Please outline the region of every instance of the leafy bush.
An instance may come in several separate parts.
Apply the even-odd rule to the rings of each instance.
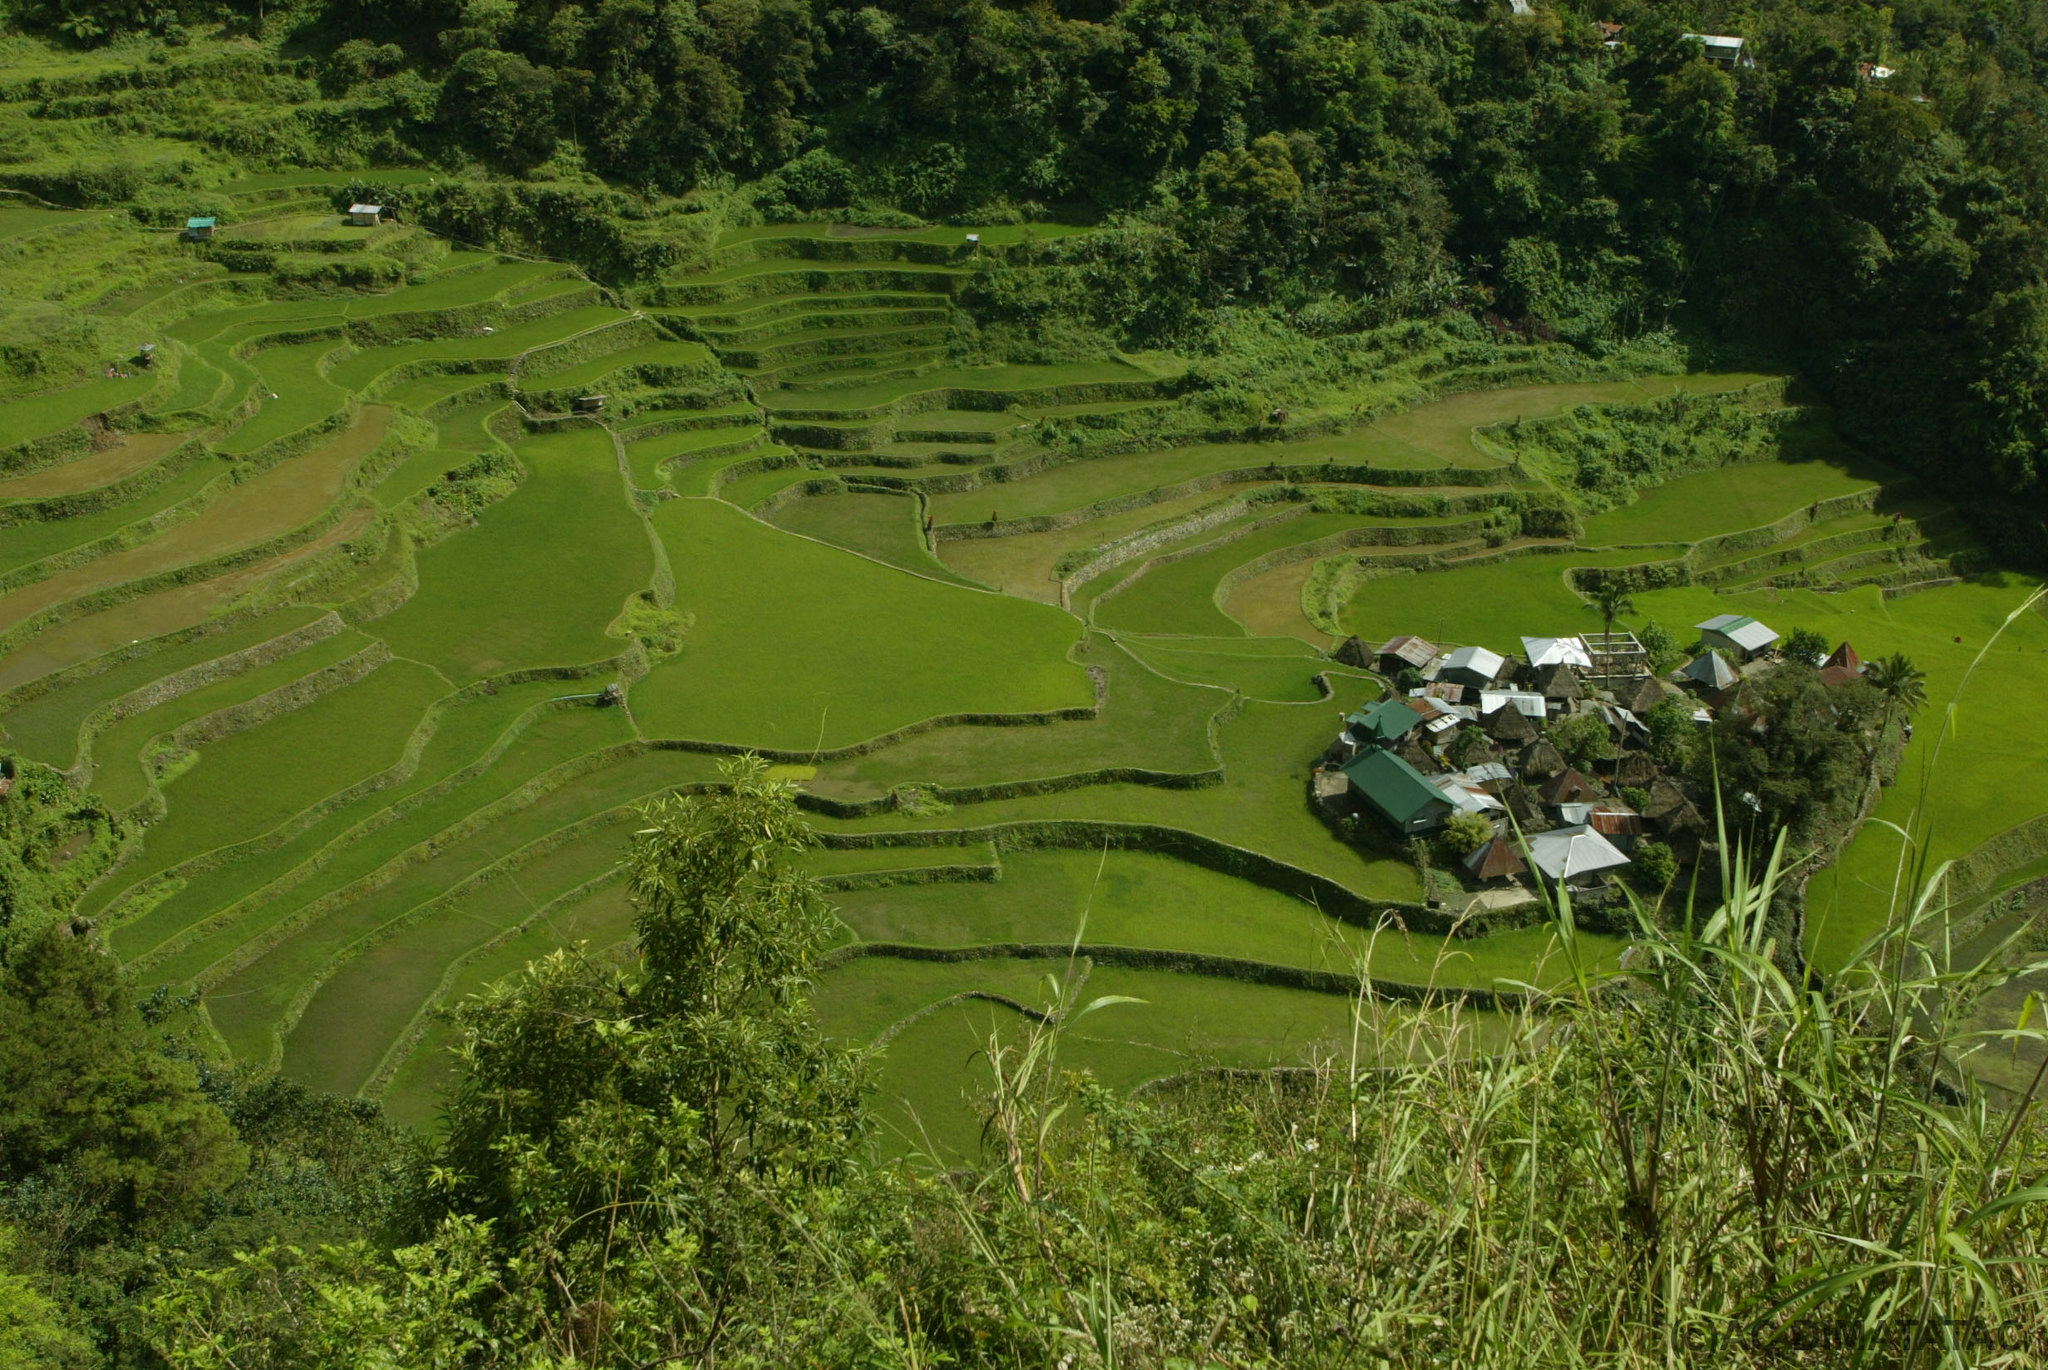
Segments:
[[[1631,864],[1628,874],[1638,887],[1647,893],[1656,894],[1668,887],[1678,874],[1679,864],[1671,848],[1663,842],[1652,839],[1644,839],[1638,843],[1631,855]]]
[[[1801,627],[1792,631],[1783,641],[1782,650],[1787,657],[1810,664],[1816,665],[1825,659],[1831,650],[1828,639],[1820,633],[1810,628]]]
[[[553,71],[535,66],[520,55],[479,47],[458,57],[442,89],[439,116],[446,126],[510,169],[522,173],[552,157],[556,144]]]
[[[1446,821],[1440,834],[1440,840],[1449,858],[1456,860],[1466,857],[1490,840],[1494,834],[1493,824],[1482,815],[1460,812],[1451,815]]]
[[[1614,758],[1615,749],[1610,730],[1604,718],[1595,713],[1564,715],[1547,727],[1546,736],[1574,767],[1586,769],[1596,762]]]
[[[1667,674],[1685,661],[1685,657],[1679,646],[1677,637],[1667,628],[1654,620],[1648,620],[1636,635],[1647,654],[1652,674],[1660,676]]]

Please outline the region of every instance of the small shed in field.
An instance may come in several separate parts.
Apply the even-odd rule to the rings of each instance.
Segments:
[[[1745,615],[1722,614],[1697,624],[1705,647],[1737,662],[1747,662],[1770,650],[1779,639],[1779,634],[1752,617]]]
[[[1332,652],[1332,659],[1340,664],[1363,670],[1370,670],[1373,664],[1373,656],[1368,646],[1356,636],[1350,636]]]
[[[213,216],[194,216],[187,219],[183,236],[191,241],[207,241],[213,239],[217,232],[217,219]]]
[[[1698,41],[1702,46],[1703,54],[1709,61],[1725,67],[1755,67],[1755,61],[1746,48],[1745,40],[1738,36],[1695,33],[1684,33],[1683,38]]]
[[[376,204],[355,203],[350,205],[345,215],[350,225],[360,227],[373,227],[382,222],[384,215],[384,206]]]
[[[1391,676],[1398,675],[1404,669],[1422,670],[1427,668],[1437,655],[1437,647],[1427,640],[1411,635],[1404,635],[1390,639],[1381,645],[1377,654],[1378,668],[1381,674]]]

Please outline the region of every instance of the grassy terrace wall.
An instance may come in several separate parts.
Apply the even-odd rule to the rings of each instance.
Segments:
[[[1209,976],[1244,983],[1355,997],[1361,990],[1357,976],[1205,954],[1082,942],[1041,944],[997,943],[971,947],[948,948],[896,943],[860,943],[830,951],[824,961],[828,968],[866,957],[952,963],[1005,958],[1058,961],[1085,959],[1096,964]],[[1417,1003],[1457,1002],[1474,1009],[1521,1008],[1529,998],[1518,992],[1451,986],[1423,986],[1375,979],[1374,992],[1384,999]],[[1017,1004],[1000,996],[979,995],[1013,1007]]]

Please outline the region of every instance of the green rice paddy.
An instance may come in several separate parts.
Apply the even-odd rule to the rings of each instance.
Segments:
[[[1637,501],[1587,520],[1583,542],[1595,546],[1694,541],[1710,536],[1765,526],[1812,503],[1847,495],[1883,482],[1887,475],[1881,468],[1865,466],[1847,468],[1820,461],[1735,464],[1679,478],[1645,492]]]
[[[845,940],[816,994],[825,1029],[848,1042],[887,1040],[879,1075],[890,1147],[971,1148],[978,1123],[974,1052],[1021,1031],[1049,971],[1136,999],[1069,1032],[1061,1060],[1127,1088],[1203,1065],[1284,1065],[1347,1043],[1351,996],[1252,981],[1309,971],[1456,991],[1553,980],[1560,966],[1543,925],[1459,940],[1374,926],[1358,910],[1419,904],[1421,879],[1398,849],[1344,840],[1305,802],[1306,767],[1377,682],[1335,665],[1301,598],[1328,558],[1356,561],[1336,626],[1374,640],[1405,631],[1498,647],[1599,626],[1566,571],[1690,557],[1704,584],[1638,594],[1631,626],[1740,611],[1919,661],[1941,703],[2029,584],[1990,576],[1887,598],[1883,587],[1943,577],[1960,528],[1932,495],[1854,461],[1746,464],[1680,477],[1586,523],[1579,540],[1487,547],[1465,514],[1396,519],[1313,512],[1304,501],[1351,482],[1461,499],[1501,473],[1474,428],[1673,391],[1737,389],[1761,378],[1729,374],[1501,388],[1479,372],[1444,379],[1447,394],[1377,421],[1052,460],[1034,437],[1037,416],[1172,415],[1176,358],[969,367],[951,357],[968,228],[886,232],[807,223],[727,231],[710,267],[663,281],[635,323],[567,268],[445,248],[400,289],[299,299],[225,292],[210,274],[123,288],[117,315],[167,345],[165,370],[122,382],[84,376],[8,406],[19,448],[0,471],[0,502],[94,493],[102,507],[0,527],[0,741],[32,759],[89,774],[104,800],[138,815],[140,841],[83,903],[143,983],[198,991],[219,1048],[320,1088],[380,1096],[403,1121],[431,1123],[450,1030],[436,1010],[560,946],[622,955],[633,914],[617,872],[639,803],[714,780],[719,755],[747,747],[775,752],[826,841],[801,860],[828,884]],[[2000,780],[2048,758],[2029,708],[2048,627],[2025,616],[1977,668],[1925,797],[1913,777],[1943,730],[1930,714],[1879,817],[1936,807],[1936,855],[1961,855],[2048,805]],[[1811,949],[1824,965],[1883,920],[1898,844],[1874,825],[1811,885]],[[96,452],[67,429],[133,400],[163,429]],[[421,499],[480,453],[510,453],[518,474],[473,498]],[[610,396],[596,423],[529,410],[584,388]],[[266,223],[264,237],[363,239],[311,214]],[[193,432],[210,451],[154,484],[149,468]],[[981,252],[1081,229],[983,227]],[[0,236],[73,222],[72,215],[5,208]],[[1068,947],[1078,938],[1105,960],[1010,957],[1006,947]],[[242,193],[331,184],[333,172],[263,177]],[[236,656],[336,613],[285,653]],[[895,945],[953,949],[968,960],[904,960]],[[92,240],[119,254],[133,232],[109,219]],[[1621,942],[1589,937],[1599,967],[1618,964]],[[317,674],[389,657],[348,684]],[[1341,885],[1348,915],[1302,896]],[[1784,523],[1700,552],[1700,540]],[[1227,502],[1290,483],[1272,504]],[[696,342],[662,333],[680,315]]]

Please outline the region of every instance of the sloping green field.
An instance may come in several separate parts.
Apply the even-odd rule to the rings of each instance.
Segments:
[[[1957,531],[1936,498],[1853,461],[1757,461],[1680,475],[1582,523],[1577,538],[1484,537],[1483,515],[1544,494],[1480,429],[1671,393],[1741,389],[1760,378],[1738,374],[1528,385],[1538,348],[1499,371],[1446,374],[1437,399],[1369,421],[1200,433],[1171,358],[972,366],[955,353],[964,228],[893,234],[811,224],[728,231],[709,266],[662,281],[637,317],[561,266],[440,251],[401,288],[290,299],[198,281],[136,297],[181,358],[175,384],[81,378],[10,408],[19,440],[57,435],[0,470],[0,499],[35,512],[0,526],[0,727],[10,752],[72,768],[136,819],[139,841],[84,902],[144,983],[198,991],[224,1049],[322,1088],[381,1096],[402,1119],[430,1120],[448,1032],[434,1010],[553,947],[582,941],[606,955],[629,936],[632,910],[615,877],[639,803],[712,780],[719,755],[766,748],[800,781],[823,842],[806,863],[833,883],[843,947],[818,988],[826,1028],[847,1040],[883,1040],[893,1144],[972,1142],[972,1051],[1015,1019],[1076,939],[1090,991],[1141,997],[1069,1044],[1069,1058],[1124,1086],[1206,1064],[1287,1064],[1342,1035],[1356,976],[1456,992],[1542,982],[1559,972],[1547,926],[1447,939],[1405,852],[1340,836],[1305,801],[1308,765],[1378,682],[1330,661],[1331,631],[1493,645],[1599,627],[1568,571],[1691,558],[1695,584],[1639,594],[1630,625],[1744,611],[1916,658],[1944,700],[2027,584],[1988,577],[1887,597],[1908,579],[1942,580]],[[1998,779],[2048,750],[2029,701],[2048,630],[2026,617],[1977,669],[1933,790],[1941,852],[1961,854],[2048,804]],[[1824,964],[1882,919],[1897,844],[1873,827],[1812,884],[1812,950]],[[176,419],[174,432],[92,445],[79,421],[134,400]],[[546,410],[549,397],[588,387],[607,393],[594,419]],[[1040,225],[983,228],[982,252],[1072,230]],[[1130,424],[1113,443],[1062,445],[1060,423]],[[1919,794],[1902,782],[1879,815],[1899,818]],[[1942,730],[1928,723],[1908,756],[1908,774]],[[1591,937],[1601,965],[1617,965],[1622,943]]]

